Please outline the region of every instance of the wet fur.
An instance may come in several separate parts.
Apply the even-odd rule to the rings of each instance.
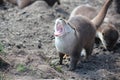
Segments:
[[[57,19],[57,21],[55,22],[57,23],[58,20],[59,21],[63,22],[72,29],[75,31],[70,31],[70,34],[71,32],[73,36],[70,36],[68,33],[68,36],[67,35],[63,37],[59,36],[60,37],[56,36],[55,35],[55,45],[59,54],[60,60],[60,64],[62,64],[62,62],[64,54],[66,54],[70,55],[70,65],[69,70],[73,70],[75,69],[81,53],[82,49],[85,49],[87,57],[89,57],[91,54],[93,50],[93,48],[96,32],[96,28],[98,28],[101,24],[102,23],[107,12],[107,10],[110,5],[112,1],[113,0],[107,0],[105,4],[104,5],[101,10],[95,18],[91,20],[87,18],[80,15],[77,15],[73,16],[73,15],[67,20],[69,21],[66,21],[62,19]],[[67,36],[68,37],[70,38],[66,40]],[[68,41],[73,40],[70,42]],[[57,43],[56,42],[59,42],[59,44]],[[56,26],[56,25],[55,23],[55,28]],[[64,25],[63,26],[66,28]],[[62,22],[61,24],[63,24]],[[60,48],[61,46],[61,50]]]

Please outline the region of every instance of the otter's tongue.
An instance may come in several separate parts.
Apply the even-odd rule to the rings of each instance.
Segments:
[[[61,36],[63,32],[63,28],[62,24],[57,24],[55,33],[53,34],[56,36]]]

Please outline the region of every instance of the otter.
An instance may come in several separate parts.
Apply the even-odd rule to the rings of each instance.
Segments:
[[[63,58],[64,55],[67,54],[70,56],[70,63],[69,70],[71,70],[71,71],[76,69],[76,66],[80,56],[82,49],[85,49],[86,53],[86,59],[90,56],[93,50],[93,48],[96,32],[96,28],[97,30],[102,23],[106,15],[107,11],[113,0],[106,0],[106,1],[99,13],[98,13],[96,17],[91,20],[81,15],[76,15],[71,17],[67,20],[60,18],[56,19],[55,25],[54,28],[55,42],[55,46],[57,50],[57,51],[59,54],[60,59],[59,63],[62,64]]]
[[[116,43],[118,39],[119,35],[117,30],[115,26],[111,23],[106,22],[104,21],[102,25],[97,29],[97,32],[96,37],[100,39],[102,43],[104,48],[108,50],[112,50]],[[91,20],[92,19],[96,16],[97,12],[98,11],[94,8],[90,6],[88,6],[82,5],[84,6],[79,6],[71,13],[71,17],[76,15],[80,15],[85,16]],[[89,15],[88,13],[89,11]]]
[[[105,23],[103,23],[102,26],[99,27],[97,31],[97,36],[101,41],[103,45],[104,48],[110,51],[114,48],[115,44],[116,44],[119,37],[119,35],[118,31],[114,25],[110,23],[109,24]]]

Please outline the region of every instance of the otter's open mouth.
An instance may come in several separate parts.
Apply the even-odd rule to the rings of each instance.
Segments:
[[[62,24],[58,22],[56,25],[55,29],[54,36],[62,36],[64,32],[64,29]]]

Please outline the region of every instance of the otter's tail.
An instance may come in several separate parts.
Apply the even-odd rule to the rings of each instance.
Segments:
[[[92,22],[96,27],[98,29],[102,23],[106,15],[107,11],[113,0],[106,0],[106,1],[102,8],[96,17],[91,20]]]

